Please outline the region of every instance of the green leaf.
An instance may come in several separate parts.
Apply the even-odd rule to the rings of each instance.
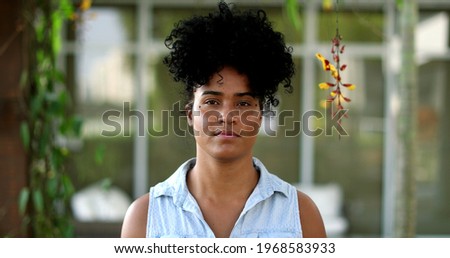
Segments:
[[[58,182],[57,178],[54,176],[53,176],[47,180],[46,189],[46,191],[48,195],[51,199],[53,199],[57,198]]]
[[[45,53],[43,49],[38,49],[36,52],[36,58],[38,63],[44,62],[43,61],[45,57]]]
[[[65,135],[67,135],[70,127],[71,126],[71,122],[70,119],[63,119],[60,124],[59,126],[59,130],[60,134]]]
[[[53,74],[52,77],[54,81],[55,82],[59,83],[63,83],[65,80],[65,76],[63,72],[56,70],[54,72],[53,70]],[[65,92],[64,90],[63,92]]]
[[[75,191],[75,189],[70,178],[66,175],[62,175],[62,181],[65,191],[65,197],[68,199],[72,196]]]
[[[34,29],[35,27],[36,38],[38,42],[42,42],[44,41],[45,33],[45,19],[41,16],[37,21],[35,24]]]
[[[44,199],[42,193],[39,189],[35,190],[34,189],[33,196],[33,203],[35,208],[38,213],[42,213],[44,210]]]
[[[22,141],[23,144],[26,149],[30,148],[29,147],[30,141],[30,132],[28,123],[26,121],[22,121],[20,127],[20,134]]]
[[[52,19],[52,44],[53,56],[57,56],[61,48],[61,38],[60,33],[61,35],[61,29],[63,21],[63,18],[59,11],[54,11],[56,12],[53,12],[51,17]]]
[[[51,145],[51,142],[49,141],[51,134],[51,129],[49,124],[42,124],[42,132],[41,136],[38,140],[38,157],[43,157],[45,156],[47,151]]]
[[[65,110],[64,107],[64,103],[61,103],[61,102],[58,95],[54,92],[47,92],[46,97],[47,98],[45,98],[48,104],[47,112],[45,112],[55,118],[62,117],[64,117]]]
[[[81,134],[82,125],[83,121],[81,117],[77,116],[72,116],[70,117],[62,120],[60,125],[59,126],[59,130],[61,134],[65,135],[69,135],[71,134],[77,137],[79,137]]]
[[[33,118],[37,117],[37,116],[40,112],[42,108],[43,101],[42,98],[38,97],[34,97],[31,101],[30,107],[31,113],[31,117]]]
[[[20,76],[20,85],[21,89],[25,88],[26,84],[27,86],[28,78],[28,71],[24,70],[23,70]]]
[[[67,237],[69,238],[74,236],[74,226],[72,222],[71,224],[71,221],[66,219],[65,221],[61,222],[59,227],[61,231],[62,237]]]
[[[25,213],[29,198],[30,194],[29,188],[25,187],[20,191],[19,196],[18,202],[19,210],[19,214],[23,216]]]
[[[56,57],[57,56],[61,48],[61,41],[60,36],[53,36],[52,39],[52,47],[53,53]]]
[[[74,8],[71,2],[72,1],[66,0],[62,0],[58,3],[60,4],[59,9],[63,14],[66,19],[70,18],[74,12]]]
[[[69,96],[67,92],[63,90],[63,91],[60,92],[58,96],[58,101],[61,105],[61,106],[65,107],[68,102],[69,98]]]
[[[102,189],[107,190],[108,190],[112,187],[113,183],[112,179],[110,178],[104,178],[101,182],[100,184]]]
[[[97,146],[95,152],[95,161],[97,165],[101,165],[103,163],[105,154],[106,152],[106,148],[104,144],[101,144]]]
[[[299,17],[299,12],[298,1],[296,0],[285,0],[285,6],[288,17],[291,22],[296,30],[300,30],[301,22],[300,15]]]
[[[51,152],[50,161],[51,167],[53,171],[58,171],[62,165],[63,161],[63,159],[60,148],[53,148]],[[55,177],[53,177],[48,180],[50,180]]]
[[[83,119],[79,116],[73,116],[73,130],[75,135],[79,137],[80,136],[81,136],[82,127],[83,123]]]

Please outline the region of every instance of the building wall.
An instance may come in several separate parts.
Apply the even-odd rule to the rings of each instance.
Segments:
[[[20,87],[19,85],[22,67],[24,66],[23,43],[24,38],[19,26],[21,15],[21,1],[0,1],[0,108],[0,237],[13,237],[26,236],[21,230],[22,220],[18,211],[18,196],[21,189],[26,184],[26,157],[24,149],[21,142],[19,131],[21,121],[23,117],[20,104],[21,98]]]

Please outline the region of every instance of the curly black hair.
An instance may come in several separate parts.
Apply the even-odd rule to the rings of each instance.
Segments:
[[[167,65],[174,80],[183,82],[185,86],[185,92],[190,100],[193,96],[194,88],[206,84],[213,75],[218,72],[225,66],[230,66],[236,69],[239,73],[244,74],[248,77],[251,91],[259,98],[262,103],[277,106],[279,102],[275,96],[281,83],[287,92],[292,92],[291,78],[294,73],[294,66],[292,58],[292,48],[286,46],[283,35],[279,32],[274,31],[271,23],[263,10],[247,10],[242,12],[220,0],[218,4],[218,10],[206,16],[194,16],[189,19],[180,21],[165,40],[165,44],[171,52],[162,61]]]

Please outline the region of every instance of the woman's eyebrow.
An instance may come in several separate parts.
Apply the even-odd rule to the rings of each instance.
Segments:
[[[250,92],[243,92],[241,93],[235,93],[234,96],[241,97],[245,96],[249,96],[253,98],[257,97],[256,96],[254,93]]]
[[[217,91],[205,91],[201,94],[202,96],[207,95],[213,95],[218,96],[225,95],[221,92]]]
[[[224,94],[224,93],[219,91],[215,91],[207,90],[209,91],[205,91],[201,94],[202,96],[206,95],[223,96]],[[255,98],[256,95],[254,93],[250,92],[240,92],[232,94],[237,97],[249,96]]]

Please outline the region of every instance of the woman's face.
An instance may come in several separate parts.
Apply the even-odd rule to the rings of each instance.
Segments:
[[[197,156],[204,155],[221,160],[230,160],[252,155],[252,149],[261,124],[261,109],[259,100],[250,91],[248,80],[246,76],[238,73],[234,68],[229,67],[225,67],[213,76],[207,84],[195,89],[192,110],[188,111],[190,124],[193,128],[197,147]]]

